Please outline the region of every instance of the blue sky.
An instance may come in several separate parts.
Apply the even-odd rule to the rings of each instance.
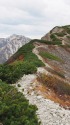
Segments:
[[[31,38],[40,38],[55,26],[69,25],[70,23],[70,0],[0,0],[0,37],[6,37],[13,34],[17,34],[27,36]]]

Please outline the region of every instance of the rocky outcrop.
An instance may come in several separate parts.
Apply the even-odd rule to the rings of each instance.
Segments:
[[[0,64],[3,63],[9,59],[17,50],[25,44],[29,42],[30,40],[30,39],[21,35],[13,35],[8,38],[3,39],[5,38],[1,39],[0,40]]]
[[[51,33],[48,33],[41,38],[43,40],[51,41],[50,34]]]
[[[55,26],[57,27],[55,27],[49,32],[54,33],[58,33],[63,31],[63,28],[61,27]]]

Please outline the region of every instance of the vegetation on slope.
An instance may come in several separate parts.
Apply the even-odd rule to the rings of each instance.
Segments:
[[[33,47],[34,49],[33,41],[31,41],[31,42],[26,44],[19,49],[7,62],[9,64],[15,61],[20,61],[18,60],[22,61],[20,60],[26,61],[30,63],[31,61],[35,66],[40,67],[38,66],[43,66],[44,64],[38,59],[36,55],[32,53]],[[22,59],[20,59],[20,56],[22,56]]]
[[[65,31],[69,34],[70,34],[70,25],[65,26],[61,27],[64,28]]]
[[[17,89],[12,86],[9,85],[0,81],[0,122],[4,124],[2,125],[40,125],[40,123],[38,123],[38,120],[36,114],[37,107],[33,105],[29,105],[29,104],[28,100],[26,100],[22,93],[18,92]]]
[[[55,33],[55,35],[57,35],[59,37],[63,37],[67,34],[64,32],[58,32],[60,33]]]
[[[36,72],[37,70],[33,63],[28,63],[27,61],[25,62],[21,61],[23,62],[18,61],[20,62],[16,62],[10,65],[1,65],[0,68],[0,78],[1,80],[11,84],[14,83],[19,79],[25,74],[32,74]]]
[[[44,58],[46,58],[57,61],[62,61],[60,58],[48,52],[40,52],[39,54]]]
[[[56,45],[61,45],[62,41],[61,43],[61,40],[56,37],[56,33],[55,35],[54,33],[50,35],[50,37],[55,44],[56,42]]]
[[[44,64],[38,59],[36,55],[32,53],[32,48],[33,50],[34,46],[31,42],[27,44],[20,48],[17,53],[13,56],[12,55],[11,60],[9,60],[6,64],[2,65],[0,65],[0,80],[1,78],[3,82],[4,81],[8,83],[14,83],[19,79],[25,74],[32,74],[36,72],[37,71],[37,67],[44,66]],[[20,55],[22,57],[24,57],[19,59]]]
[[[32,42],[35,42],[44,43],[48,45],[61,45],[63,43],[61,41],[57,39],[58,40],[53,41],[49,41],[41,39],[42,40],[36,39],[32,40]]]

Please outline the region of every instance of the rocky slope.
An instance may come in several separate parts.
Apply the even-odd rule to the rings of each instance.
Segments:
[[[70,45],[70,25],[66,26],[59,27],[57,26],[55,27],[48,33],[41,38],[42,40],[53,41],[61,41],[63,45],[66,44],[66,45]]]
[[[20,35],[15,35],[15,34],[7,38],[0,38],[0,64],[3,63],[9,59],[17,50],[25,44],[29,42],[30,40],[30,39],[24,36]]]
[[[50,45],[50,46],[48,45],[44,47],[45,46],[43,46],[39,48],[39,52],[45,53],[49,53],[53,55],[52,56],[54,55],[60,58],[62,61],[59,61],[50,59],[43,57],[47,63],[48,63],[52,66],[54,70],[58,72],[58,71],[62,73],[60,74],[63,74],[70,82],[70,25],[65,26],[59,27],[57,26],[55,27],[48,33],[41,38],[43,40],[45,40],[49,42],[51,41],[51,43],[55,43],[58,45]],[[62,45],[59,44],[61,43]]]

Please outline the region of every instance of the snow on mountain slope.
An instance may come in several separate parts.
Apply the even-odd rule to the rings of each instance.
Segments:
[[[20,35],[15,35],[15,34],[7,38],[0,38],[0,64],[1,64],[8,60],[17,50],[25,44],[29,42],[30,40],[30,39],[24,36]]]

